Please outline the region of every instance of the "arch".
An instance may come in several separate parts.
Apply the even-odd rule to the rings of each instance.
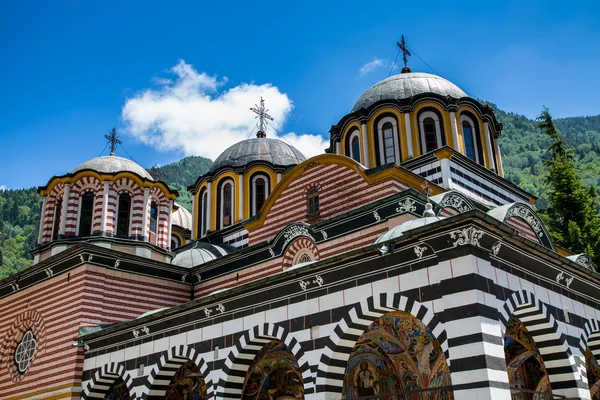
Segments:
[[[345,145],[346,151],[346,156],[347,156],[355,160],[356,162],[361,163],[362,155],[362,151],[363,145],[361,142],[361,137],[359,128],[353,127],[350,134],[346,134],[346,141]],[[358,146],[358,153],[356,150],[356,146]]]
[[[271,187],[270,177],[266,173],[262,172],[256,172],[250,176],[250,206],[251,216],[258,214],[258,213],[266,201],[270,191]],[[258,182],[262,180],[262,185]]]
[[[128,392],[132,400],[134,397],[132,393],[134,383],[130,375],[122,364],[115,363],[113,362],[102,366],[94,375],[82,392],[81,398],[84,400],[94,398],[104,398],[104,396],[110,387],[117,378],[121,378],[126,384]]]
[[[283,258],[282,265],[284,269],[288,268],[295,264],[299,258],[302,254],[306,254],[311,257],[312,261],[319,260],[319,251],[317,246],[313,240],[305,236],[301,236],[290,243],[284,253]]]
[[[521,290],[513,293],[506,301],[500,311],[500,319],[506,331],[511,314],[516,316],[525,326],[536,344],[540,354],[547,364],[547,372],[553,394],[559,394],[567,397],[590,398],[585,393],[588,389],[582,380],[581,373],[576,364],[575,359],[566,341],[566,335],[551,314],[545,304],[536,298],[534,294]]]
[[[594,319],[589,320],[584,320],[584,332],[581,336],[580,344],[579,348],[584,355],[586,348],[589,348],[594,356],[600,359],[600,321]]]
[[[314,385],[312,376],[310,371],[310,367],[300,343],[285,328],[269,323],[257,325],[244,332],[228,355],[223,368],[225,379],[220,379],[218,385],[218,391],[217,396],[220,398],[234,398],[238,399],[241,397],[244,380],[245,375],[255,356],[259,353],[263,346],[273,340],[279,340],[285,344],[296,358],[300,367],[304,384],[305,394],[309,394],[314,392]]]
[[[171,348],[162,355],[159,360],[154,366],[148,377],[142,394],[140,399],[147,400],[159,400],[164,398],[169,384],[171,380],[179,368],[186,362],[190,360],[196,364],[205,380],[208,398],[212,398],[213,394],[213,387],[211,379],[208,378],[209,372],[207,363],[205,363],[200,354],[197,354],[194,348],[184,345],[179,345]]]
[[[375,136],[375,148],[377,165],[384,165],[391,162],[399,164],[401,161],[400,157],[399,132],[398,122],[395,115],[388,114],[384,114],[379,117],[374,125],[376,129]],[[389,130],[391,136],[386,137],[386,133]],[[391,139],[393,143],[389,143],[389,139]],[[387,153],[392,150],[393,154]],[[386,141],[388,138],[388,144]]]
[[[475,208],[471,200],[459,192],[452,190],[432,197],[431,200],[438,204],[440,208],[437,215],[442,217],[446,217],[466,212]]]
[[[391,311],[401,311],[408,312],[422,321],[433,333],[440,345],[449,364],[450,363],[448,350],[447,335],[441,322],[433,313],[420,303],[398,293],[389,292],[368,297],[352,308],[335,327],[332,333],[328,338],[319,362],[317,371],[316,390],[320,393],[330,393],[338,397],[342,395],[344,375],[344,367],[348,361],[353,346],[362,334],[377,318]]]
[[[417,120],[419,132],[421,155],[441,147],[445,144],[445,138],[443,128],[443,118],[439,112],[435,109],[430,107],[426,107],[419,111]],[[429,120],[433,121],[435,144],[434,149],[428,148],[427,145],[428,138],[426,134],[430,131],[426,125]]]
[[[537,239],[541,245],[555,251],[555,249],[544,223],[529,204],[522,202],[516,202],[500,206],[488,211],[489,215],[519,231],[521,236],[527,237],[528,231],[534,240]],[[523,231],[523,226],[528,229]],[[521,222],[518,224],[514,222]]]
[[[219,181],[217,188],[217,229],[222,229],[235,224],[235,183],[233,179],[228,177]]]
[[[471,113],[467,111],[463,111],[460,115],[459,119],[461,130],[463,135],[464,155],[471,159],[473,161],[481,165],[485,165],[483,152],[482,137],[479,127],[478,119]],[[473,158],[469,157],[467,149],[467,138],[465,135],[465,129],[467,126],[470,130],[472,143]]]

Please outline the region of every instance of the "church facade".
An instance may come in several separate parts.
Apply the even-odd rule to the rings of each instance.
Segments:
[[[298,150],[279,140],[265,137],[267,115],[263,102],[256,110],[261,122],[258,137],[235,144],[218,156],[210,170],[187,189],[193,194],[192,214],[175,202],[178,193],[151,177],[141,166],[113,154],[84,162],[70,173],[53,178],[40,190],[44,203],[34,266],[0,282],[0,399],[234,399],[255,400],[296,399],[598,399],[600,395],[600,277],[588,257],[557,248],[531,205],[535,198],[504,179],[498,138],[502,129],[491,110],[442,77],[405,70],[376,84],[360,97],[351,111],[330,129],[330,145],[325,154],[306,159]]]

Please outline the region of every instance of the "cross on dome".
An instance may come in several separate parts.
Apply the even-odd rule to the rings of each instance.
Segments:
[[[260,106],[256,105],[250,108],[250,110],[257,114],[255,118],[259,118],[258,127],[259,129],[257,133],[257,138],[262,138],[266,137],[266,125],[268,120],[273,120],[273,118],[267,113],[269,110],[265,108],[264,101],[261,95]]]
[[[404,66],[400,73],[403,73],[412,72],[410,68],[407,65],[408,60],[408,56],[412,56],[411,55],[410,51],[409,51],[405,41],[404,35],[402,35],[401,40],[402,41],[396,43],[400,50],[403,54],[403,58]]]
[[[103,135],[108,141],[111,147],[110,155],[113,156],[117,145],[122,144],[122,142],[117,138],[119,137],[116,133],[116,131],[114,127],[111,132],[107,135]]]

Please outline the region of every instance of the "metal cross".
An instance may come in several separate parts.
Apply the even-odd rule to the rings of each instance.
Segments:
[[[411,54],[406,45],[405,40],[403,35],[402,34],[401,41],[396,43],[398,47],[399,47],[403,54],[403,59],[405,68],[407,66],[408,58],[406,57],[411,56]]]
[[[256,105],[254,108],[250,108],[250,110],[257,114],[255,118],[259,118],[259,126],[258,124],[259,131],[256,137],[264,137],[266,128],[266,120],[274,120],[267,112],[270,110],[266,109],[265,110],[264,101],[261,95],[260,106]]]
[[[429,185],[429,181],[425,180],[421,185],[421,187],[423,190],[427,198],[427,202],[429,203],[429,197],[431,193],[431,186]]]
[[[117,138],[119,137],[116,133],[116,131],[114,127],[111,132],[107,135],[103,136],[109,141],[111,148],[111,150],[110,155],[114,155],[115,150],[118,144],[122,144],[122,142]]]

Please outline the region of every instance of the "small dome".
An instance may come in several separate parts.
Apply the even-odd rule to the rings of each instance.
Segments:
[[[275,165],[282,166],[295,165],[300,163],[306,159],[305,156],[292,146],[280,140],[260,137],[245,140],[235,144],[224,151],[219,155],[210,168],[209,172],[215,171],[224,166],[232,166],[237,167],[246,165],[254,161],[265,161]]]
[[[453,83],[441,77],[426,73],[411,73],[403,73],[392,76],[379,82],[362,94],[350,112],[354,112],[364,107],[368,107],[382,100],[397,100],[406,99],[422,93],[432,93],[455,98],[469,97],[466,93]]]
[[[195,242],[191,244],[184,246],[180,252],[172,259],[171,264],[177,265],[186,268],[191,268],[216,259],[223,256],[230,254],[236,251],[236,248],[230,245],[224,244],[215,245],[204,242]]]
[[[180,204],[176,204],[179,208],[172,213],[171,221],[173,225],[179,226],[185,229],[192,230],[192,214]]]
[[[402,236],[404,232],[412,230],[429,224],[437,222],[445,218],[443,217],[423,217],[403,222],[382,235],[373,243],[376,244],[381,243]]]
[[[104,156],[93,158],[82,163],[72,170],[72,173],[87,169],[96,171],[100,173],[106,173],[113,174],[119,172],[132,172],[140,176],[149,180],[153,180],[152,176],[140,165],[128,159],[112,155],[110,156]]]

